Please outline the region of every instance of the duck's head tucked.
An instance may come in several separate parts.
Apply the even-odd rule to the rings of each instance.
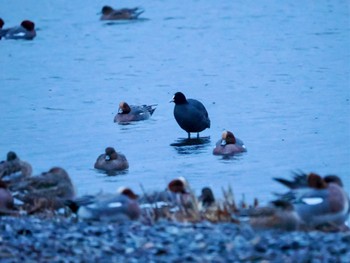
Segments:
[[[5,23],[3,19],[1,17],[0,20],[0,29],[2,29],[2,28]]]
[[[107,15],[111,14],[114,10],[112,7],[108,6],[103,6],[103,7],[101,11],[103,15]]]
[[[121,103],[120,101],[118,113],[123,114],[127,114],[131,112],[131,108],[130,107],[126,102],[122,101]]]
[[[176,92],[173,97],[173,99],[169,102],[173,102],[178,105],[182,104],[186,104],[187,102],[187,100],[185,96],[182,92]]]
[[[223,145],[223,146],[227,144],[234,144],[236,143],[236,139],[233,133],[229,131],[224,131],[222,135],[222,138],[221,145]]]
[[[32,21],[28,20],[24,20],[23,22],[22,20],[21,26],[24,28],[29,31],[33,31],[35,27],[35,25]]]

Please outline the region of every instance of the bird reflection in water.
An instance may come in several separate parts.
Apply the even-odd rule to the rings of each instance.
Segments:
[[[178,152],[180,154],[195,154],[202,153],[204,149],[205,149],[209,146],[210,142],[210,137],[201,137],[199,138],[180,138],[175,141],[175,142],[170,144],[170,146],[174,146],[174,147]]]

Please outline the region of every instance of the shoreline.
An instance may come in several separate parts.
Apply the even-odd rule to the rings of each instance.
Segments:
[[[2,262],[91,262],[95,261],[100,262],[250,262],[254,261],[279,262],[310,262],[314,260],[322,262],[346,262],[350,257],[350,232],[325,233],[317,231],[307,232],[296,231],[292,232],[273,230],[262,230],[256,231],[246,224],[199,222],[201,223],[183,223],[161,220],[152,225],[148,225],[137,221],[130,221],[122,223],[92,222],[79,221],[75,218],[65,218],[57,216],[50,218],[41,218],[37,216],[22,216],[18,217],[2,216],[0,222],[1,233],[0,238],[0,257]]]

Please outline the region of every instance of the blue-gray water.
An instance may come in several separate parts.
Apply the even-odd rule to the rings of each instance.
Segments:
[[[54,166],[61,166],[69,172],[76,186],[78,194],[95,193],[100,190],[113,191],[121,185],[129,186],[140,192],[140,183],[146,190],[163,189],[171,178],[184,175],[198,194],[202,186],[212,186],[217,194],[221,194],[221,188],[231,185],[238,198],[245,192],[248,202],[257,197],[264,201],[272,198],[271,192],[286,190],[271,179],[276,176],[289,177],[294,170],[313,171],[322,174],[339,174],[350,190],[350,84],[349,25],[350,9],[348,1],[280,1],[276,0],[258,1],[183,1],[40,1],[1,0],[0,4],[1,16],[9,27],[25,19],[36,21],[37,37],[30,42],[6,40],[0,41],[0,151],[1,159],[5,159],[7,151],[14,150],[23,159],[31,163],[36,175]],[[173,104],[168,102],[176,91],[182,91],[188,97],[202,101],[208,110],[212,126],[200,135],[210,138],[209,143],[195,148],[170,146],[188,135],[179,128],[173,117]],[[94,162],[106,146],[113,146],[127,156],[131,168],[124,175],[109,177],[93,169]],[[124,126],[112,123],[121,99],[132,104],[159,104],[151,120]],[[212,155],[212,149],[224,129],[232,130],[247,145],[248,153],[228,161]],[[142,6],[146,10],[139,21],[108,23],[99,21],[99,11],[104,4],[120,7]]]

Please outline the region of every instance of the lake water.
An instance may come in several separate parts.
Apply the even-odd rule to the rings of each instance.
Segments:
[[[139,193],[141,183],[146,190],[162,190],[173,177],[185,176],[197,194],[203,186],[211,186],[217,195],[221,196],[221,189],[231,185],[238,199],[244,192],[249,203],[256,196],[263,202],[271,200],[273,192],[286,190],[271,179],[276,176],[288,178],[295,170],[340,175],[344,181],[346,189],[350,191],[350,64],[349,1],[280,1],[276,0],[256,1],[211,1],[207,0],[151,1],[40,1],[1,0],[0,4],[1,16],[9,27],[18,24],[25,18],[36,22],[37,36],[33,41],[0,40],[0,110],[1,122],[0,159],[5,159],[7,151],[14,149],[22,159],[31,163],[36,175],[57,165],[65,168],[72,177],[79,195],[103,191],[113,191],[120,186],[129,186]],[[207,142],[197,146],[174,146],[188,135],[179,128],[173,116],[174,104],[168,102],[176,91],[182,91],[187,97],[199,99],[207,108],[211,121],[211,128],[201,133]],[[125,154],[130,164],[129,171],[120,175],[111,177],[92,169],[96,158],[108,146],[113,146],[119,151]],[[151,120],[126,125],[116,125],[113,120],[121,100],[134,104],[159,104]],[[224,129],[230,130],[247,145],[248,153],[226,160],[212,155],[212,150]],[[120,7],[142,6],[145,10],[139,21],[108,23],[99,21],[99,12],[104,4]]]

